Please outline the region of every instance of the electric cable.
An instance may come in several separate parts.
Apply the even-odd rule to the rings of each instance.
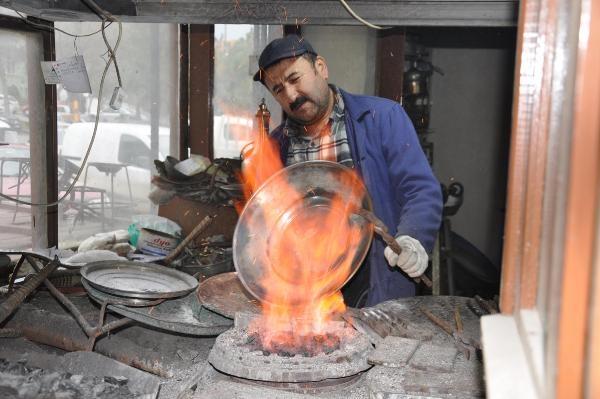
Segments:
[[[111,57],[113,58],[115,69],[119,86],[122,88],[122,84],[120,72],[117,61],[116,57],[113,52],[113,50],[108,41],[105,34],[104,29],[104,25],[106,21],[116,21],[120,23],[116,17],[107,11],[98,6],[94,0],[81,0],[96,13],[98,17],[102,19],[102,24],[103,28],[101,30],[103,39]]]
[[[43,30],[54,31],[58,31],[68,36],[75,37],[75,38],[82,37],[87,37],[92,36],[101,32],[102,28],[99,29],[94,32],[87,34],[73,34],[61,29],[56,27],[52,27],[34,22],[30,20],[25,16],[16,10],[12,10],[18,14],[20,18],[26,23],[36,28]],[[110,26],[111,22],[106,27]]]
[[[365,20],[357,14],[354,11],[347,3],[345,0],[339,0],[339,1],[345,9],[349,12],[351,16],[360,22],[367,26],[371,28],[380,30],[389,29],[389,28],[376,25],[373,24]]]
[[[0,197],[19,204],[34,206],[39,206],[48,207],[57,205],[69,195],[80,177],[91,152],[96,135],[99,121],[102,99],[102,94],[106,75],[111,63],[115,61],[116,52],[120,43],[122,35],[122,27],[121,22],[117,20],[118,26],[119,27],[117,40],[114,49],[110,48],[110,56],[103,71],[98,94],[98,101],[95,120],[94,127],[91,139],[85,155],[82,161],[82,164],[72,182],[66,191],[58,200],[51,203],[36,203],[24,201],[9,196],[4,194],[0,193]],[[102,27],[101,29],[104,36],[105,20],[103,20]],[[105,43],[107,43],[105,35]]]

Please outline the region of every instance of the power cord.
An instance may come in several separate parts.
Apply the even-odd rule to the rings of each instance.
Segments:
[[[108,21],[117,21],[121,27],[120,21],[113,15],[96,4],[94,0],[81,0],[96,13],[98,17],[102,19],[102,28],[101,30],[103,39],[108,50],[109,56],[113,58],[116,73],[119,85],[122,89],[122,83],[119,69],[117,61],[112,48],[109,43],[106,37],[104,29],[104,24]]]
[[[68,36],[77,38],[82,37],[87,37],[92,36],[101,32],[102,28],[99,29],[94,32],[87,34],[73,34],[59,28],[53,27],[48,26],[43,24],[39,24],[30,20],[25,16],[17,10],[13,10],[20,18],[22,20],[26,23],[38,29],[42,30],[53,31],[57,31],[62,33]],[[113,22],[111,21],[106,27],[110,26]]]
[[[345,9],[349,12],[351,16],[360,22],[367,26],[371,28],[380,30],[389,29],[389,28],[376,25],[373,24],[365,20],[357,14],[354,11],[347,3],[345,0],[339,0],[339,1]]]
[[[103,13],[101,17],[102,19],[101,32],[109,53],[109,58],[103,71],[98,94],[98,99],[94,127],[91,139],[81,165],[77,173],[72,182],[64,194],[58,200],[51,203],[36,203],[24,201],[9,196],[4,194],[0,193],[0,197],[13,202],[20,204],[32,206],[39,206],[48,207],[57,205],[61,202],[71,193],[83,170],[91,152],[97,131],[101,109],[103,87],[106,75],[111,63],[115,62],[115,67],[120,87],[121,83],[120,75],[116,63],[116,52],[120,43],[122,35],[122,24],[117,18],[107,13]],[[106,23],[109,18],[118,23],[118,37],[114,49],[109,44],[105,34]],[[91,2],[99,9],[92,0],[84,0],[85,3]],[[54,29],[69,35],[74,36],[56,28]],[[32,23],[32,24],[44,26],[44,25]]]

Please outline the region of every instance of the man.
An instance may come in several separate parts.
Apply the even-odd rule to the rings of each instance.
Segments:
[[[259,58],[259,69],[253,79],[263,83],[281,106],[287,116],[287,120],[270,134],[280,143],[281,156],[285,165],[312,160],[331,160],[356,169],[362,177],[373,202],[374,212],[388,227],[402,248],[402,253],[398,257],[379,237],[374,240],[367,259],[370,269],[368,306],[387,300],[415,295],[415,284],[411,278],[424,274],[440,223],[442,207],[441,191],[421,148],[412,124],[399,104],[383,98],[354,95],[328,84],[328,69],[325,60],[316,53],[308,41],[295,35],[289,35],[273,41],[265,48]],[[405,274],[398,272],[399,267]]]

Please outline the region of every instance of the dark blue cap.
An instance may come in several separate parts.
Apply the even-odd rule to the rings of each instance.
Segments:
[[[283,59],[300,56],[306,53],[317,54],[308,41],[296,35],[288,35],[281,38],[275,39],[265,47],[260,56],[258,62],[259,69],[255,74],[253,80],[256,81],[263,81],[264,70]]]

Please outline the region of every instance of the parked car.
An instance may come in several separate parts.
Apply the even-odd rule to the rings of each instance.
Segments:
[[[241,117],[230,115],[218,115],[213,118],[214,140],[214,152],[215,158],[239,158],[241,149],[254,138],[253,122],[252,118]]]
[[[115,201],[129,201],[129,188],[134,200],[146,202],[151,186],[150,182],[151,176],[154,172],[153,157],[151,151],[151,125],[119,123],[99,123],[95,141],[88,159],[88,163],[80,178],[78,185],[85,185],[106,190],[106,195],[111,196],[111,174],[113,179]],[[95,123],[73,123],[66,129],[59,151],[59,157],[78,166],[80,165],[90,142]],[[168,151],[170,128],[159,127],[159,151],[158,158],[163,160]],[[126,179],[129,174],[129,183]]]

